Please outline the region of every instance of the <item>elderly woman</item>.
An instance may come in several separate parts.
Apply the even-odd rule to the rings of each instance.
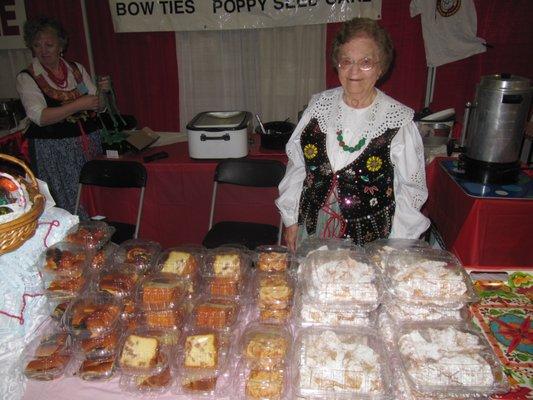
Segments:
[[[427,197],[423,148],[421,137],[413,121],[413,111],[374,87],[376,83],[387,71],[393,58],[393,47],[389,34],[372,19],[356,18],[343,24],[333,43],[332,57],[342,86],[314,95],[286,147],[289,160],[286,174],[279,186],[280,195],[276,202],[282,216],[285,227],[284,237],[289,248],[294,251],[299,241],[309,236],[324,238],[350,238],[359,245],[381,238],[417,238],[429,227],[429,221],[419,211]]]
[[[82,64],[65,61],[62,56],[66,48],[68,40],[64,30],[58,21],[48,18],[41,18],[34,21],[27,21],[24,27],[24,37],[26,45],[32,52],[34,56],[31,64],[17,75],[17,89],[24,107],[31,123],[25,135],[29,143],[30,156],[33,169],[37,176],[48,183],[52,195],[58,206],[73,213],[75,203],[78,179],[82,165],[89,159],[101,152],[101,147],[95,110],[101,107],[96,88]],[[101,85],[102,90],[109,90],[109,81],[103,81]]]

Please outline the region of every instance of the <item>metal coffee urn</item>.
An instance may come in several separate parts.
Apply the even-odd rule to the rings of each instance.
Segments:
[[[520,149],[531,100],[532,90],[529,79],[514,75],[506,74],[496,74],[482,77],[476,88],[475,100],[471,107],[466,131],[466,139],[461,139],[465,146],[463,158],[466,179],[483,183],[508,184],[516,181],[520,170]]]

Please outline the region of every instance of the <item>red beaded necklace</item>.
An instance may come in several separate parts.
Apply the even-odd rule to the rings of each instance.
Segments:
[[[61,78],[56,77],[52,71],[47,67],[43,65],[43,67],[47,73],[50,80],[56,84],[58,88],[64,89],[67,87],[68,81],[68,74],[67,67],[64,61],[60,59],[59,62],[59,67],[61,74]]]

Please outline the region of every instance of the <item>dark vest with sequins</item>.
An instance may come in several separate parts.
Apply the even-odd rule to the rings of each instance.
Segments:
[[[51,139],[56,139],[80,136],[81,132],[78,124],[78,120],[87,134],[95,131],[99,129],[99,124],[96,112],[84,110],[73,115],[62,121],[45,126],[39,126],[32,121],[25,134],[26,138]],[[47,107],[57,107],[81,97],[83,94],[76,88],[70,90],[64,91],[56,89],[49,85],[43,76],[34,74],[32,65],[26,69],[21,71],[21,73],[27,73],[34,80],[41,91],[46,101]],[[78,85],[83,84],[83,78],[81,72],[75,63],[69,61],[73,74]]]
[[[395,206],[393,183],[394,179],[394,169],[390,159],[390,144],[399,128],[388,130],[378,137],[374,138],[354,161],[333,174],[326,150],[326,136],[321,130],[318,122],[314,117],[303,130],[301,136],[301,145],[306,165],[306,175],[300,200],[299,217],[299,224],[303,224],[309,235],[315,234],[316,230],[318,212],[325,204],[331,192],[336,186],[341,213],[345,223],[345,227],[343,237],[350,237],[355,243],[360,245],[381,238],[387,238],[390,233]]]

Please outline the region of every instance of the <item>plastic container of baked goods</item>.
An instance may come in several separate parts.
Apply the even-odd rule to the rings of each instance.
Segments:
[[[365,244],[364,249],[372,261],[382,270],[386,267],[386,258],[392,251],[396,250],[419,249],[429,248],[429,244],[423,240],[394,238],[395,239],[381,239]]]
[[[86,290],[90,286],[91,280],[87,274],[83,274],[79,276],[72,277],[62,276],[56,276],[47,274],[43,274],[43,279],[45,290],[45,294],[50,301],[59,302],[67,302],[73,299]]]
[[[422,305],[433,305],[457,309],[470,302],[475,302],[477,298],[472,286],[471,280],[458,260],[453,254],[444,250],[431,249],[418,249],[396,250],[389,254],[383,276],[386,289],[393,301]]]
[[[300,330],[295,342],[292,360],[292,373],[293,395],[297,397],[309,398],[362,399],[390,399],[391,381],[386,352],[375,330],[359,328],[355,329],[346,329],[322,327],[318,328],[313,327]]]
[[[179,392],[186,394],[207,395],[221,395],[229,383],[227,377],[229,373],[228,358],[228,352],[232,337],[213,329],[197,328],[191,328],[184,332],[180,348],[181,350],[177,358],[177,362],[176,369],[179,373],[177,384]]]
[[[231,248],[215,248],[217,249],[207,250],[201,270],[201,275],[206,287],[204,288],[204,292],[214,296],[236,298],[242,296],[244,289],[244,283],[250,267],[251,260],[247,253],[237,249]]]
[[[161,251],[161,245],[157,242],[138,239],[130,239],[121,244],[115,253],[114,258],[114,263],[124,263],[134,265],[139,273],[146,274],[152,272],[154,266],[158,256]]]
[[[179,305],[171,309],[161,310],[143,310],[139,311],[136,317],[140,323],[138,325],[143,325],[149,328],[164,331],[179,332],[183,328],[186,316],[186,311],[184,305]]]
[[[137,306],[143,310],[167,310],[175,308],[182,303],[186,295],[186,288],[183,279],[174,274],[164,273],[157,273],[144,277],[137,286],[136,298]]]
[[[316,303],[347,305],[361,311],[371,311],[377,308],[381,301],[382,292],[381,277],[379,271],[368,259],[365,254],[342,249],[340,250],[330,250],[316,251],[310,254],[300,266],[300,276],[302,283],[302,291],[305,303]]]
[[[191,325],[198,328],[203,328],[219,330],[231,330],[235,325],[241,311],[241,307],[240,303],[233,299],[212,297],[208,295],[198,297],[195,301],[191,314]]]
[[[83,221],[72,227],[67,233],[65,240],[67,242],[77,244],[83,246],[87,249],[92,250],[96,250],[100,248],[110,240],[116,229],[113,227],[102,221]]]
[[[99,336],[80,338],[76,340],[77,353],[83,355],[85,359],[90,360],[108,358],[117,353],[123,331],[122,324],[117,324],[114,329]]]
[[[275,369],[285,369],[290,359],[292,341],[292,336],[288,327],[267,324],[255,323],[250,323],[245,328],[240,338],[239,344],[241,357],[248,366],[252,369],[260,369],[264,370]]]
[[[293,262],[293,256],[286,246],[270,245],[265,245],[261,246],[258,246],[255,250],[254,260],[257,270],[264,272],[283,272],[289,270]]]
[[[76,337],[83,338],[94,338],[106,335],[117,328],[122,310],[122,303],[116,298],[108,293],[102,292],[89,292],[77,298],[71,302],[63,317],[63,324],[69,333]]]
[[[172,386],[174,382],[174,373],[171,367],[168,366],[158,373],[145,375],[121,375],[119,382],[119,386],[123,392],[145,396],[157,396],[166,393]]]
[[[313,302],[308,299],[304,299],[300,290],[296,291],[293,309],[293,319],[295,324],[300,327],[319,326],[346,327],[372,327],[375,320],[375,311],[370,311],[358,310],[356,306],[351,306],[347,303],[343,304],[337,303],[327,303]]]
[[[79,365],[75,374],[80,378],[87,381],[91,381],[108,380],[114,377],[116,370],[116,353],[96,358],[86,358],[80,361]]]
[[[289,309],[292,307],[295,284],[293,279],[287,272],[269,273],[265,273],[257,270],[253,277],[254,285],[253,284],[254,290],[253,296],[259,308],[272,310],[281,309]]]
[[[296,256],[299,262],[301,262],[311,253],[318,250],[349,250],[357,252],[364,252],[363,248],[354,244],[354,243],[351,239],[333,238],[327,239],[312,237],[310,237],[303,240],[299,245],[296,252]]]
[[[238,364],[237,368],[236,391],[236,399],[243,400],[287,400],[292,398],[289,393],[290,386],[288,382],[289,369],[281,368],[260,369],[251,367],[243,362]]]
[[[500,363],[490,347],[481,334],[465,324],[454,324],[425,322],[401,324],[396,331],[395,339],[397,352],[400,358],[402,368],[410,387],[417,393],[429,396],[437,396],[460,397],[475,396],[479,397],[505,393],[509,390],[509,384]]]
[[[46,249],[42,254],[37,264],[41,272],[52,275],[68,277],[76,277],[81,275],[88,265],[90,257],[86,249],[82,246],[65,242],[60,242]]]
[[[24,350],[21,357],[21,362],[24,374],[28,379],[43,380],[52,380],[61,377],[65,372],[71,360],[72,356],[71,342],[67,333],[52,325],[54,327],[44,333],[29,343]]]
[[[136,266],[129,264],[113,264],[112,266],[101,271],[97,279],[98,283],[98,288],[102,291],[107,292],[117,297],[122,298],[130,297],[135,295],[137,285],[140,280],[140,275]]]
[[[204,247],[192,245],[183,245],[185,246],[172,247],[161,252],[156,262],[155,271],[174,274],[182,279],[186,282],[187,292],[189,296],[191,296],[198,292],[199,286],[200,267],[202,263],[202,258],[205,251]]]
[[[96,251],[89,264],[90,270],[95,271],[100,271],[108,267],[110,263],[112,263],[114,255],[119,246],[114,243],[110,242],[105,244],[102,248]]]
[[[134,375],[152,375],[162,373],[170,364],[170,347],[163,343],[161,339],[164,335],[163,331],[151,329],[144,327],[139,327],[132,330],[128,330],[122,337],[120,349],[118,357],[118,366],[123,374]]]

